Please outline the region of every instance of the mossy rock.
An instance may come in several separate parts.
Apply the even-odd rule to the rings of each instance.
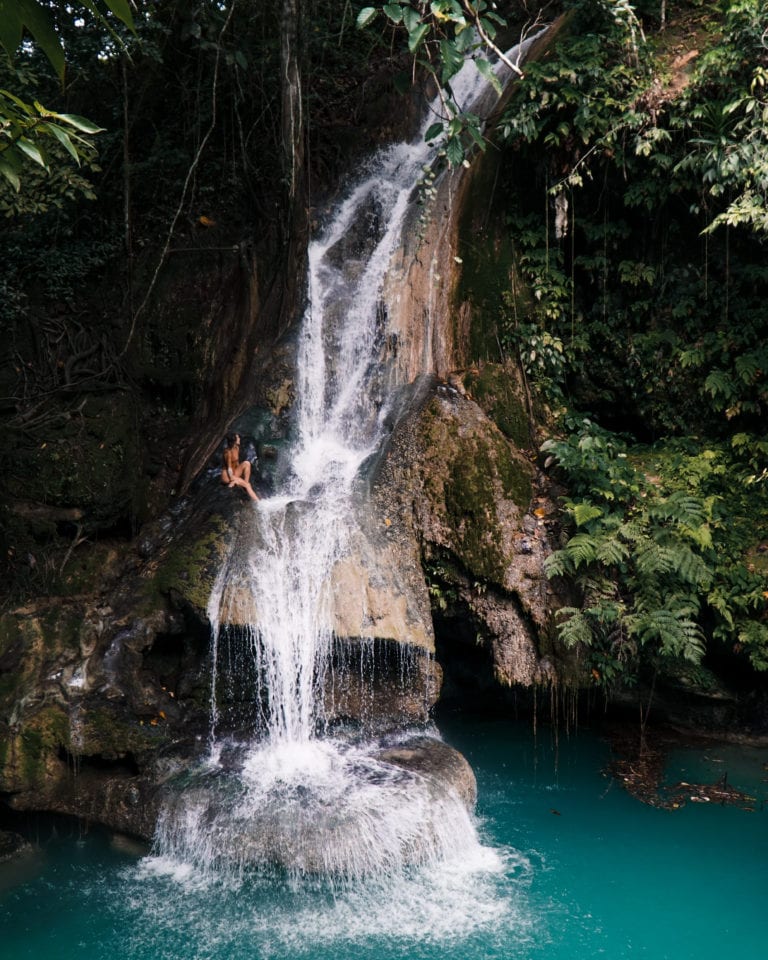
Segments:
[[[499,428],[505,436],[519,448],[524,449],[531,445],[531,427],[529,413],[519,375],[515,367],[511,364],[483,363],[467,371],[463,379],[465,388]]]
[[[85,711],[78,725],[77,743],[73,746],[72,751],[75,755],[86,756],[97,756],[109,760],[119,759],[129,755],[139,755],[155,750],[170,738],[165,719],[161,716],[155,717],[148,721],[129,717],[108,707],[101,707]]]
[[[79,607],[60,602],[44,601],[38,604],[8,612],[0,616],[0,720],[10,717],[16,703],[35,686],[46,663],[59,659],[71,660],[79,655],[82,620],[82,612]]]
[[[68,717],[62,706],[50,705],[26,718],[22,729],[15,733],[4,733],[0,727],[0,790],[14,792],[42,786],[49,777],[52,767],[59,767],[59,749],[68,749],[70,744],[70,726]]]
[[[160,561],[152,583],[154,590],[166,596],[175,597],[205,615],[209,598],[222,562],[226,555],[227,548],[232,532],[229,524],[222,515],[211,514],[200,527],[188,531],[172,543],[167,553]]]
[[[446,545],[475,576],[502,584],[510,557],[508,541],[503,534],[513,517],[518,517],[529,507],[532,493],[532,470],[530,464],[516,452],[502,434],[471,401],[460,401],[460,416],[456,416],[453,408],[436,398],[424,412],[421,423],[423,450],[422,467],[423,489],[430,503],[431,512],[441,520]]]

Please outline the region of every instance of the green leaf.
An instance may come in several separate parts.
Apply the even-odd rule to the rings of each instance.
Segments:
[[[446,145],[446,155],[450,166],[459,166],[463,161],[465,155],[463,145],[457,136],[449,139]]]
[[[360,12],[356,20],[356,25],[358,29],[363,29],[369,25],[378,15],[378,10],[374,7],[365,7]]]
[[[386,3],[383,8],[385,14],[393,23],[398,24],[403,21],[403,8],[397,3]]]
[[[408,45],[410,53],[415,53],[429,31],[429,26],[425,24],[421,24],[415,31],[409,34],[409,40]]]
[[[77,115],[69,114],[57,114],[58,119],[62,120],[79,130],[85,133],[92,134],[103,132],[105,128],[101,128],[86,118]]]
[[[5,158],[10,151],[6,149],[0,157],[0,172],[12,185],[17,193],[20,191],[20,179],[13,165],[6,160]]]
[[[131,31],[135,33],[134,25],[132,15],[129,4],[126,0],[104,0],[104,3],[112,13],[120,19]],[[99,21],[110,27],[98,6],[91,0],[80,0],[83,6],[90,10]]]
[[[589,521],[603,515],[603,510],[593,504],[586,502],[580,502],[573,505],[572,512],[576,526],[580,526]]]
[[[47,10],[36,0],[17,0],[16,5],[18,9],[19,18],[33,36],[35,41],[50,62],[59,77],[63,79],[65,64],[64,51]],[[12,56],[17,51],[13,50],[8,54]]]
[[[47,168],[47,163],[42,153],[39,148],[25,137],[19,137],[15,142],[15,146],[31,159],[44,168]]]
[[[429,127],[425,133],[424,138],[425,142],[429,142],[435,139],[443,133],[444,125],[442,122],[436,122]]]
[[[490,39],[494,39],[497,31],[495,26],[490,20],[483,16],[480,20],[480,24],[483,29]]]
[[[408,6],[402,9],[403,22],[410,35],[416,31],[420,24],[420,17],[418,12],[411,7]]]
[[[11,101],[28,116],[30,117],[34,116],[34,111],[28,104],[9,91],[0,88],[0,97],[3,97]]]
[[[481,74],[491,85],[496,92],[500,95],[502,92],[502,86],[489,61],[482,59],[474,60],[478,70]]]
[[[466,25],[466,19],[462,10],[457,0],[434,0],[430,4],[430,8],[433,15],[440,21],[450,21],[460,26]]]
[[[56,138],[62,144],[78,165],[80,164],[80,157],[67,132],[61,127],[55,124],[48,122],[40,123],[37,130],[48,133]]]
[[[10,58],[14,56],[22,40],[23,26],[18,3],[13,0],[0,0],[0,43]]]
[[[461,53],[457,50],[455,43],[446,39],[441,39],[439,43],[440,52],[440,56],[442,63],[442,72],[441,70],[442,82],[445,84],[460,70],[464,63],[464,58]]]
[[[567,647],[571,648],[579,644],[590,646],[594,640],[592,631],[587,620],[581,611],[572,607],[564,607],[556,612],[562,621],[558,626],[558,633],[561,640]]]
[[[104,0],[107,7],[127,26],[134,32],[134,26],[132,14],[128,0]]]
[[[467,122],[466,129],[472,139],[481,151],[485,151],[487,145],[480,128],[479,121],[473,120],[468,120]]]

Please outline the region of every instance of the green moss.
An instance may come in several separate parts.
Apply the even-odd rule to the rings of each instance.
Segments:
[[[483,437],[450,466],[449,478],[445,488],[446,509],[451,525],[458,535],[462,553],[473,572],[490,580],[503,581],[507,555],[499,541],[500,529],[496,506],[497,495],[495,479],[500,482],[503,497],[513,501],[524,510],[530,501],[531,487],[530,477],[511,458],[503,440],[499,438],[494,442]]]
[[[168,739],[168,734],[164,725],[160,722],[155,726],[146,724],[118,715],[108,709],[104,708],[90,711],[85,718],[81,727],[78,753],[84,755],[98,755],[108,758],[121,757],[128,753],[137,754],[156,748]]]
[[[514,371],[501,364],[485,363],[478,368],[469,372],[464,381],[467,390],[504,434],[509,439],[519,448],[527,448],[531,443],[529,415],[521,387]]]
[[[43,741],[40,732],[30,729],[24,731],[20,738],[20,761],[19,765],[21,773],[26,784],[33,784],[38,782],[43,778],[44,772]]]
[[[469,333],[469,362],[483,360],[499,360],[501,336],[500,322],[505,301],[511,287],[514,270],[514,250],[509,234],[495,211],[503,210],[504,204],[498,202],[494,194],[498,189],[498,157],[490,151],[476,159],[464,201],[459,226],[458,251],[462,261],[461,273],[456,293],[457,305],[467,301],[472,307],[472,324]]]
[[[26,784],[32,785],[41,781],[45,775],[46,760],[51,754],[55,755],[60,747],[69,748],[70,740],[70,728],[68,716],[59,707],[51,706],[45,708],[28,720],[16,743],[19,754],[19,770]]]
[[[446,418],[435,405],[425,412],[423,424],[426,449],[425,493],[439,509],[443,506],[447,525],[451,528],[461,562],[477,576],[497,582],[503,582],[507,560],[505,546],[502,541],[503,527],[497,509],[499,500],[511,500],[523,511],[528,507],[532,494],[530,468],[526,461],[514,456],[507,440],[489,423],[481,430],[461,431],[458,420]]]
[[[504,570],[504,556],[497,539],[497,533],[494,529],[495,505],[489,474],[483,472],[484,463],[482,457],[476,459],[463,459],[452,464],[449,480],[445,488],[445,503],[449,521],[457,536],[462,557],[467,566],[476,574],[495,581],[503,580]]]
[[[165,596],[174,590],[194,607],[205,610],[207,604],[219,564],[223,557],[228,528],[223,518],[219,516],[212,516],[208,522],[208,528],[194,539],[187,537],[174,544],[158,571],[154,581],[155,589]]]

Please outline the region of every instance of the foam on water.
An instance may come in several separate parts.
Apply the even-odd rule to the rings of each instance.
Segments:
[[[359,950],[366,943],[388,943],[386,956],[395,956],[398,943],[408,947],[408,956],[417,956],[414,943],[431,953],[438,946],[467,942],[482,933],[486,947],[496,940],[508,956],[518,956],[525,945],[531,942],[540,923],[526,893],[531,871],[527,858],[515,852],[477,846],[475,857],[460,852],[438,864],[340,888],[321,885],[282,886],[267,878],[254,878],[236,888],[189,871],[173,861],[155,857],[123,873],[124,901],[133,907],[157,938],[158,930],[170,932],[188,945],[184,956],[277,957],[310,955],[347,956],[347,949]],[[195,953],[193,945],[205,944],[205,953]]]

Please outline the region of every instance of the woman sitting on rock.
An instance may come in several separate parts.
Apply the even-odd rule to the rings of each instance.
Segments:
[[[251,469],[251,463],[247,460],[240,462],[240,436],[236,434],[229,434],[226,438],[226,445],[223,456],[223,464],[221,476],[221,481],[229,487],[238,486],[244,488],[250,498],[255,501],[259,499],[250,483]]]

